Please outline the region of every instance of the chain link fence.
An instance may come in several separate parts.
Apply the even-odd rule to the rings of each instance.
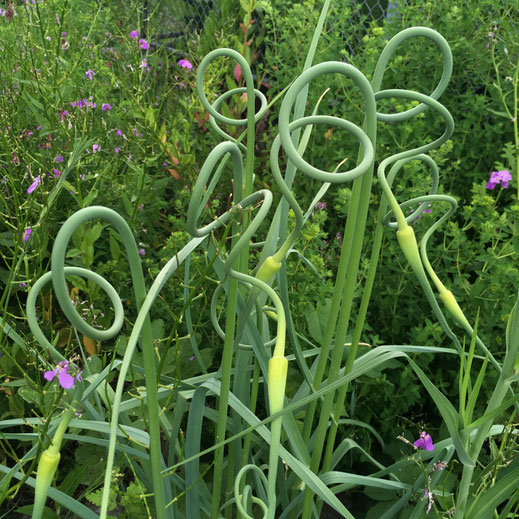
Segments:
[[[200,31],[203,27],[205,18],[216,9],[214,0],[168,0],[162,4],[167,9],[162,9],[162,14],[165,18],[164,23],[174,34],[180,36],[194,30]],[[389,0],[352,0],[352,4],[356,6],[356,10],[364,16],[367,20],[364,28],[367,29],[368,21],[374,21],[378,22],[384,18],[390,18],[392,9],[396,6],[396,2]]]

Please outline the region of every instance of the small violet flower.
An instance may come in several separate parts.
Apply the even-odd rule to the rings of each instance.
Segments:
[[[41,177],[39,176],[37,176],[34,180],[30,187],[27,189],[27,193],[30,194],[37,188],[41,181]]]
[[[147,59],[143,59],[145,60],[142,60],[139,66],[139,68],[144,68],[148,71],[150,71],[150,67],[148,63]]]
[[[102,103],[101,109],[104,111],[112,110],[110,109],[112,108],[110,104],[106,103]]]
[[[336,236],[337,242],[340,243],[342,242],[342,237],[340,231],[336,234]]]
[[[89,70],[86,71],[85,75],[88,79],[92,80],[94,75],[95,75],[95,72],[89,69]]]
[[[60,163],[64,161],[64,159],[62,155],[61,154],[59,155],[55,158],[55,162]]]
[[[139,41],[139,45],[141,49],[146,50],[150,49],[149,48],[149,45],[147,41],[143,39],[140,39]]]
[[[24,231],[23,236],[23,241],[24,243],[28,241],[31,233],[32,233],[32,228],[29,227],[29,228]]]
[[[186,68],[190,70],[193,69],[193,66],[190,61],[189,61],[185,59],[182,59],[178,61],[178,65],[183,68]]]
[[[501,170],[503,171],[492,172],[490,178],[485,187],[490,190],[495,189],[496,185],[501,184],[503,188],[509,188],[509,183],[512,179],[511,173],[507,170]]]
[[[101,150],[101,149],[100,145],[94,144],[92,148],[92,150],[94,154]]]
[[[57,169],[53,169],[54,177],[55,178],[59,178],[61,175],[61,171]]]
[[[131,31],[129,36],[130,36],[131,39],[137,39],[139,35],[138,32],[139,31],[133,30],[135,31]]]
[[[145,255],[145,250],[146,249],[142,248],[138,250],[138,253],[141,255]]]
[[[325,202],[317,202],[315,208],[320,211],[326,211],[326,207],[327,207]]]
[[[431,436],[424,431],[420,434],[420,438],[413,443],[414,447],[417,448],[423,449],[429,451],[433,451],[434,447],[433,442]]]
[[[56,369],[44,372],[44,378],[48,381],[52,381],[57,374],[60,386],[65,389],[71,389],[74,385],[74,378],[68,373],[69,367],[69,363],[66,361],[60,361]],[[80,372],[77,376],[79,382],[81,378]]]

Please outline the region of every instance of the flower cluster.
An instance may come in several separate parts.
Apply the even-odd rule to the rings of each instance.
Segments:
[[[186,68],[190,70],[193,69],[193,66],[189,61],[185,59],[182,59],[178,61],[178,65],[183,68]]]
[[[489,180],[486,185],[486,189],[491,189],[489,190],[495,189],[496,185],[501,184],[503,188],[509,188],[509,183],[512,179],[511,173],[507,170],[501,170],[503,171],[492,172]]]
[[[71,106],[74,107],[81,108],[86,107],[90,107],[95,108],[97,105],[91,101],[89,101],[85,99],[81,99],[71,102]]]
[[[56,369],[47,371],[44,372],[44,378],[48,381],[52,381],[57,375],[60,386],[65,389],[70,389],[74,387],[75,380],[82,382],[81,371],[79,371],[75,374],[75,378],[69,374],[70,365],[68,361],[60,361],[57,366]]]

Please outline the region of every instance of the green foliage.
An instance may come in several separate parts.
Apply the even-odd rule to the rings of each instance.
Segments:
[[[350,185],[331,186],[317,206],[309,207],[321,183],[298,172],[292,191],[309,218],[284,261],[289,283],[280,276],[271,285],[284,296],[295,336],[309,353],[302,357],[292,342],[280,451],[279,502],[285,506],[305,487],[340,509],[340,495],[358,517],[380,517],[391,506],[398,508],[393,517],[424,517],[430,491],[438,514],[448,515],[468,482],[466,509],[507,514],[517,505],[517,435],[504,387],[517,382],[513,340],[505,340],[514,317],[511,295],[519,285],[518,158],[516,12],[488,0],[463,4],[422,1],[399,5],[377,23],[370,21],[367,9],[348,2],[334,2],[313,62],[339,59],[355,65],[371,79],[380,51],[394,34],[410,25],[434,27],[447,39],[454,53],[454,76],[442,100],[457,121],[454,136],[430,154],[440,168],[444,192],[452,192],[461,205],[457,214],[429,239],[429,259],[472,323],[480,315],[478,334],[505,368],[506,380],[469,345],[471,336],[464,334],[468,360],[456,363],[446,334],[423,295],[392,231],[384,235],[379,268],[357,353],[351,348],[354,325],[347,332],[339,372],[326,365],[321,386],[308,383],[316,371],[315,356],[325,341],[336,287],[345,221],[355,196]],[[140,2],[112,3],[51,1],[8,6],[14,16],[1,18],[0,109],[0,306],[2,310],[0,372],[0,468],[22,467],[24,477],[0,479],[0,502],[30,514],[32,493],[26,482],[70,400],[57,382],[47,383],[42,373],[55,367],[56,354],[37,345],[26,324],[26,293],[49,267],[53,241],[63,221],[80,208],[102,204],[122,214],[136,238],[148,286],[161,275],[161,268],[191,242],[185,225],[192,187],[214,141],[205,109],[196,95],[194,72],[177,65],[180,54],[160,44],[162,1],[145,13]],[[166,483],[176,515],[183,518],[196,509],[209,516],[212,493],[230,503],[233,482],[241,466],[265,464],[274,443],[275,419],[260,427],[259,418],[269,416],[268,341],[280,316],[268,308],[265,317],[252,316],[239,345],[227,338],[227,351],[212,325],[211,304],[216,287],[224,287],[213,309],[219,323],[240,313],[248,294],[245,282],[236,289],[239,310],[233,311],[226,261],[234,243],[259,209],[254,205],[204,242],[202,254],[193,254],[165,285],[153,306],[150,323],[160,402],[160,445]],[[138,349],[129,361],[126,355],[137,313],[126,251],[118,233],[103,220],[94,220],[74,231],[66,255],[67,265],[90,269],[111,280],[127,310],[121,335],[102,343],[72,329],[48,286],[38,296],[37,315],[42,331],[59,354],[81,365],[89,397],[77,403],[77,421],[69,427],[54,487],[74,503],[101,506],[109,425],[114,407],[120,409],[117,450],[107,507],[123,519],[154,517],[148,385],[144,353]],[[204,55],[220,45],[236,49],[253,69],[255,86],[273,100],[302,70],[322,1],[218,0],[199,35],[193,25],[180,46],[196,68]],[[389,64],[382,88],[400,87],[430,94],[440,77],[442,66],[437,47],[421,39],[403,46]],[[338,77],[325,77],[310,85],[306,112],[344,117],[361,126],[364,118],[360,93]],[[442,125],[431,109],[406,122],[380,125],[375,151],[379,159],[437,138]],[[355,165],[359,146],[339,129],[315,127],[304,152],[305,160],[326,170]],[[109,329],[115,312],[105,292],[92,280],[68,275],[68,292],[83,320],[98,329]],[[338,431],[329,474],[309,471],[311,451],[320,440],[305,420],[309,405],[321,410],[335,390],[339,396],[327,426]],[[348,304],[353,325],[359,313],[382,194],[376,179],[370,201],[362,257]],[[269,176],[267,152],[278,129],[276,102],[256,125],[256,186],[282,195]],[[421,161],[411,161],[401,170],[392,190],[401,202],[427,193],[432,176]],[[230,59],[209,66],[203,85],[208,98],[245,85],[243,71]],[[229,200],[231,167],[225,166],[199,220],[209,224],[233,206]],[[423,429],[444,445],[429,458],[395,437],[413,438]],[[443,212],[443,203],[434,203],[411,223],[419,240]],[[246,118],[247,97],[240,93],[222,103],[221,112],[231,118]],[[378,111],[396,114],[417,105],[418,101],[379,100]],[[492,170],[506,170],[513,174],[510,186],[485,187]],[[232,267],[247,272],[260,262],[260,254],[254,249]],[[245,488],[265,501],[267,490],[256,480]],[[57,498],[42,516],[55,517],[63,510]],[[124,382],[122,403],[114,404],[118,379]],[[488,426],[488,447],[473,436]],[[213,433],[234,437],[229,451]],[[270,237],[266,223],[253,240],[257,243]],[[236,139],[244,128],[222,125]],[[288,232],[297,224],[293,209],[288,214]],[[223,417],[216,409],[233,392]],[[218,464],[224,477],[210,482]],[[441,460],[450,465],[442,472],[433,465]],[[394,349],[381,344],[418,344]],[[130,364],[126,376],[120,372],[123,361]],[[448,317],[457,336],[464,332]],[[88,518],[88,507],[73,512]],[[150,48],[138,43],[145,36]],[[230,387],[224,387],[226,368]]]

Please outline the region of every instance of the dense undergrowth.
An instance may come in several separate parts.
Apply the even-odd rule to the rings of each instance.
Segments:
[[[412,2],[394,8],[377,22],[350,2],[333,2],[316,50],[309,29],[318,26],[322,1],[218,1],[199,32],[193,28],[173,44],[157,36],[168,31],[169,2],[113,2],[38,0],[0,6],[0,168],[0,322],[0,509],[10,517],[33,514],[34,490],[30,483],[62,420],[73,420],[64,437],[58,471],[50,476],[52,487],[73,500],[66,503],[49,494],[43,517],[97,517],[102,503],[116,517],[264,517],[314,517],[341,503],[356,517],[463,517],[465,507],[483,519],[517,517],[517,418],[508,389],[517,384],[517,363],[511,357],[517,337],[513,308],[519,283],[518,84],[517,11],[491,2]],[[437,194],[451,199],[418,201],[401,207],[419,241],[456,202],[459,208],[428,241],[429,262],[467,315],[469,329],[446,312],[455,340],[417,281],[417,271],[394,231],[386,229],[376,254],[379,211],[388,198],[375,174],[362,234],[347,235],[352,205],[362,199],[351,181],[333,185],[316,201],[323,180],[299,172],[291,188],[307,222],[281,257],[280,275],[263,279],[281,294],[288,321],[286,397],[280,460],[278,467],[270,376],[266,370],[272,347],[258,348],[280,334],[280,313],[271,296],[258,296],[256,316],[233,353],[234,319],[249,297],[245,278],[232,288],[229,255],[269,195],[262,193],[239,213],[237,165],[230,160],[218,170],[218,185],[200,180],[206,159],[223,139],[212,127],[207,108],[196,89],[196,74],[205,56],[219,46],[234,49],[243,61],[221,56],[207,65],[202,88],[210,105],[228,90],[243,88],[219,103],[218,112],[231,119],[246,119],[251,106],[262,113],[249,143],[243,126],[220,125],[243,152],[246,197],[257,189],[272,191],[275,206],[288,196],[273,175],[272,145],[282,125],[281,104],[292,82],[304,71],[307,55],[316,52],[312,62],[337,61],[353,65],[372,82],[381,51],[403,28],[425,26],[440,32],[453,51],[453,74],[440,100],[455,120],[453,134],[429,153],[441,173]],[[112,223],[96,216],[73,231],[64,257],[68,266],[92,270],[111,281],[126,312],[120,334],[103,341],[73,325],[48,284],[35,299],[37,323],[50,345],[36,339],[28,324],[28,293],[51,266],[55,237],[73,212],[100,205],[120,213],[136,241],[132,254]],[[430,95],[446,67],[438,46],[422,36],[404,41],[388,63],[380,89],[400,88]],[[309,85],[305,112],[340,117],[362,127],[369,110],[354,80],[336,73],[319,76]],[[433,108],[411,118],[377,125],[374,171],[385,158],[438,139],[446,123]],[[351,170],[358,162],[359,143],[342,128],[315,124],[301,144],[305,161],[325,171]],[[283,202],[277,225],[272,208],[252,239],[258,244],[232,266],[236,271],[262,278],[257,270],[300,222],[296,208]],[[131,254],[141,260],[147,289],[172,257],[184,262],[161,289],[149,315],[150,351],[138,348],[130,360],[131,336],[144,295],[134,295],[135,277],[126,264]],[[67,296],[91,331],[110,328],[116,307],[98,283],[76,273],[67,277]],[[427,162],[420,158],[404,164],[391,188],[400,203],[427,194],[435,179]],[[342,262],[352,247],[363,251],[342,308],[338,333],[329,338]],[[162,461],[166,512],[157,510],[157,488],[150,462],[153,424]],[[378,99],[377,111],[396,115],[419,105],[417,99]],[[155,362],[161,423],[149,415],[150,367]],[[222,223],[202,244],[203,250],[187,255],[195,228]],[[106,459],[115,415],[120,424],[112,468],[105,479]],[[337,362],[345,372],[325,364],[342,332],[345,349]],[[122,409],[113,414],[118,380],[124,364]],[[477,436],[488,424],[480,417],[493,409],[495,423],[479,445]],[[286,181],[293,164],[283,150],[278,159]],[[252,85],[267,98],[265,109],[250,95]],[[312,513],[313,496],[323,485],[333,489],[322,492]],[[314,454],[319,444],[332,450],[321,459]],[[201,191],[200,208],[193,207],[195,184]],[[324,356],[321,379],[315,383],[319,356]],[[409,345],[419,348],[384,350],[385,345]],[[370,281],[373,258],[379,258],[376,276]],[[237,433],[244,435],[225,446],[221,442]],[[229,412],[221,394],[231,391]],[[238,310],[229,317],[233,292]],[[268,483],[260,469],[270,466]]]

